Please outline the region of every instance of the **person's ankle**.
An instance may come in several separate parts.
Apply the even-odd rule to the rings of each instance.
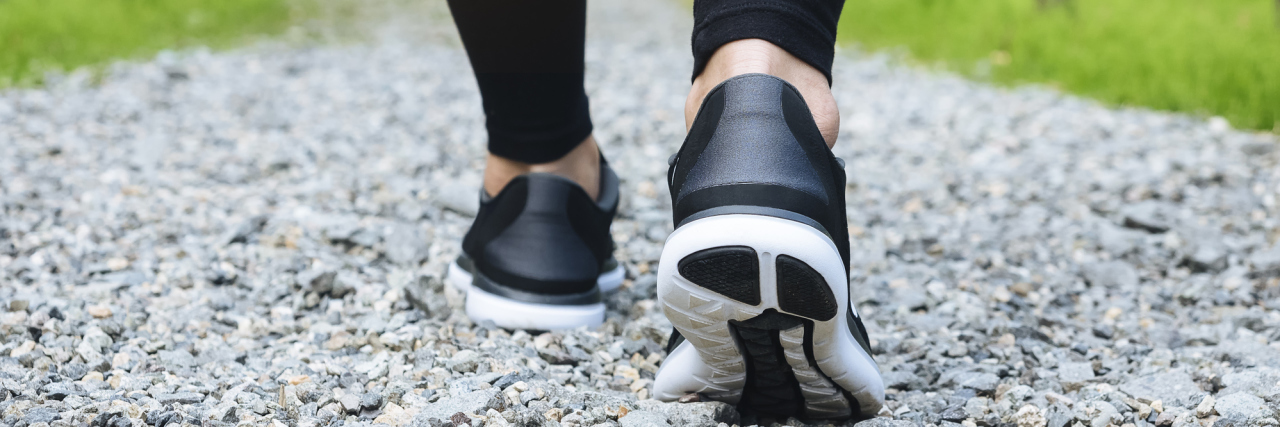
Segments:
[[[829,147],[834,145],[839,129],[839,113],[827,79],[821,71],[802,61],[776,45],[760,39],[746,39],[728,43],[720,47],[712,56],[703,71],[696,77],[687,99],[685,108],[686,128],[691,126],[704,98],[716,85],[734,76],[752,73],[761,73],[776,76],[790,83],[798,89],[808,105],[817,125]]]
[[[537,164],[524,163],[491,154],[487,155],[483,186],[488,195],[497,195],[512,180],[518,176],[532,172],[549,173],[565,177],[580,185],[594,201],[598,196],[600,175],[600,155],[599,150],[592,136],[588,136],[585,140],[563,157],[552,162]]]

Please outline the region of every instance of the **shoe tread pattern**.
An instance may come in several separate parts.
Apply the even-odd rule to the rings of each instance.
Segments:
[[[813,302],[828,303],[831,307],[820,310],[819,314],[837,309],[829,289],[824,294],[811,288],[826,285],[819,274],[800,260],[783,255],[776,258],[777,274],[795,282],[802,282],[801,291],[789,300],[779,291],[779,309],[743,307],[713,294],[747,304],[760,305],[760,257],[753,248],[742,246],[721,246],[695,252],[680,260],[674,289],[664,298],[668,317],[711,369],[708,378],[696,378],[705,387],[701,393],[711,398],[735,404],[742,412],[764,417],[804,417],[812,419],[845,419],[857,415],[859,402],[833,378],[824,373],[814,355],[814,346],[827,344],[827,340],[817,340],[812,335],[813,322],[805,317],[820,317],[793,304]],[[797,312],[781,307],[784,301],[791,301],[789,307]],[[747,283],[755,292],[742,291]],[[722,275],[718,281],[712,274]]]
[[[783,311],[818,320],[825,321],[832,319],[836,314],[838,308],[834,295],[827,283],[818,272],[799,259],[785,255],[779,255],[776,262],[777,278],[777,289],[779,306]]]
[[[852,408],[842,389],[838,387],[819,371],[806,348],[806,332],[811,333],[811,329],[798,327],[779,332],[779,338],[786,357],[799,384],[805,403],[805,413],[807,417],[823,419],[838,419],[847,418],[852,415]]]
[[[708,376],[694,378],[704,386],[700,392],[715,400],[735,403],[739,401],[746,375],[745,362],[727,328],[729,320],[743,315],[731,304],[710,295],[709,291],[685,279],[675,281],[676,287],[666,299],[665,312],[673,324],[681,325],[681,337],[695,347],[704,363],[711,369]]]
[[[743,246],[727,246],[707,249],[691,254],[680,261],[678,268],[679,273],[688,280],[702,287],[740,302],[751,305],[757,305],[761,302],[759,280],[759,262],[757,254],[753,249]]]
[[[747,326],[754,320],[773,315],[786,316],[772,311],[745,322],[732,322],[731,330],[734,334],[746,357],[748,375],[739,407],[745,412],[766,416],[786,417],[800,414],[804,405],[804,401],[799,384],[786,357],[779,338],[779,330],[766,327],[762,328]]]

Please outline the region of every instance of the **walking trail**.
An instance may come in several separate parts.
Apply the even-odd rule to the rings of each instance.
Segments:
[[[683,139],[682,106],[689,85],[688,12],[672,3],[591,1],[588,82],[597,139],[623,179],[623,205],[613,231],[628,278],[624,289],[608,297],[608,323],[596,330],[533,334],[471,323],[461,309],[461,296],[440,280],[474,214],[485,137],[480,102],[467,62],[447,20],[405,17],[362,43],[307,46],[279,42],[223,53],[188,51],[112,67],[100,84],[73,72],[41,88],[0,91],[0,424],[20,426],[232,426],[650,425],[801,424],[743,417],[720,403],[660,403],[647,398],[670,328],[654,301],[656,261],[671,225],[664,162]],[[890,393],[885,415],[859,426],[935,424],[1047,426],[1276,425],[1280,398],[1280,234],[1280,159],[1274,136],[1233,131],[1224,122],[1136,109],[1116,109],[1042,88],[1003,89],[897,64],[890,57],[844,50],[836,60],[833,90],[844,115],[836,154],[847,161],[854,297]]]

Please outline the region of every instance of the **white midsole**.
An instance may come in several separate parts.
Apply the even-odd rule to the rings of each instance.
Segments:
[[[605,305],[601,303],[582,305],[558,305],[523,302],[497,296],[476,287],[471,287],[467,292],[466,305],[466,314],[475,322],[489,320],[501,327],[515,329],[560,330],[582,327],[594,328],[604,322]]]
[[[602,303],[583,305],[560,305],[531,303],[502,297],[472,286],[473,275],[464,269],[455,261],[450,263],[445,281],[452,287],[467,295],[465,306],[466,313],[474,321],[492,320],[497,326],[513,329],[559,330],[583,327],[593,328],[603,323],[606,306]],[[625,269],[620,266],[599,276],[598,285],[602,292],[616,290],[621,284],[625,275]]]
[[[742,321],[758,316],[768,309],[784,312],[777,302],[776,259],[781,254],[799,259],[817,271],[830,286],[838,305],[837,315],[827,321],[813,320],[813,344],[814,356],[821,373],[856,398],[863,414],[876,414],[884,403],[884,387],[875,362],[849,334],[845,310],[854,310],[849,305],[849,287],[842,259],[832,241],[813,227],[793,221],[760,215],[734,214],[707,217],[682,226],[668,237],[659,262],[657,294],[666,316],[687,341],[679,347],[690,346],[698,351],[682,351],[678,348],[665,360],[655,380],[654,397],[663,400],[674,400],[690,392],[702,393],[717,400],[736,404],[745,385],[746,364],[728,328],[729,320]],[[722,246],[749,246],[760,256],[760,304],[754,306],[734,300],[689,282],[677,272],[679,261],[694,252]],[[830,405],[815,406],[815,402],[809,402],[811,412],[831,411]]]
[[[471,286],[473,279],[473,275],[465,270],[456,261],[450,263],[446,277],[446,283],[460,291],[466,292]],[[598,276],[597,284],[602,293],[606,293],[611,292],[619,288],[623,282],[625,277],[625,270],[620,263],[617,267]]]

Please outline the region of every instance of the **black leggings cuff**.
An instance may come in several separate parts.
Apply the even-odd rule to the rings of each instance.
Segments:
[[[732,41],[747,39],[762,39],[778,46],[822,72],[830,84],[837,24],[843,2],[817,0],[779,1],[700,0],[694,4],[695,25],[692,36],[692,47],[694,59],[694,79],[702,72],[713,53],[721,46]]]
[[[589,118],[584,114],[578,119],[564,127],[551,131],[526,131],[499,129],[487,125],[489,138],[488,151],[494,155],[524,163],[535,164],[546,163],[561,159],[583,142],[593,132],[593,126]]]
[[[475,73],[479,82],[486,115],[486,127],[489,139],[488,150],[492,154],[520,162],[536,164],[554,161],[564,157],[592,133],[593,127],[589,112],[589,102],[582,85],[582,73]]]

